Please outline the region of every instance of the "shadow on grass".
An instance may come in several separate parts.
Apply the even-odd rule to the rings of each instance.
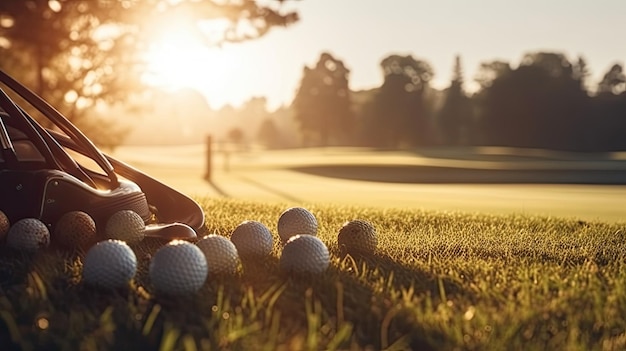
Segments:
[[[306,344],[308,338],[314,338],[320,347],[328,344],[337,332],[349,324],[351,333],[339,344],[339,348],[380,349],[401,343],[408,349],[433,350],[457,347],[456,340],[447,339],[443,331],[418,322],[416,306],[427,296],[431,296],[434,307],[444,302],[440,295],[442,287],[450,299],[456,294],[472,294],[458,282],[407,266],[382,255],[343,257],[337,262],[338,253],[332,252],[333,263],[324,274],[316,275],[295,275],[280,271],[279,256],[242,260],[243,270],[234,276],[209,276],[206,283],[198,293],[187,296],[162,296],[151,291],[148,270],[151,257],[163,243],[158,240],[146,240],[142,249],[136,248],[139,269],[130,288],[108,291],[80,284],[80,256],[45,251],[33,257],[13,252],[1,253],[0,262],[5,270],[0,272],[2,290],[13,289],[9,299],[19,330],[29,330],[21,337],[33,346],[78,348],[88,344],[111,349],[157,349],[169,341],[180,344],[188,337],[199,345],[210,345],[211,349],[251,347],[256,343],[271,340],[273,318],[277,318],[278,328],[274,337],[276,349],[290,349],[294,339]],[[39,272],[44,287],[37,297],[27,292],[33,287],[32,271]],[[50,324],[45,331],[32,326],[42,315]],[[249,332],[250,339],[224,340],[226,336]],[[401,291],[413,290],[411,297],[400,299]],[[10,332],[0,325],[0,336],[7,337]],[[4,349],[11,349],[14,345],[8,344]]]

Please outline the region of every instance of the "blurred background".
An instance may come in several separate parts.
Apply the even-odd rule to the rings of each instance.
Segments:
[[[557,191],[537,209],[542,213],[571,214],[625,220],[619,197],[626,195],[626,78],[623,68],[626,50],[619,40],[626,29],[624,1],[501,1],[341,0],[262,1],[230,0],[3,0],[0,4],[0,68],[21,81],[61,111],[99,146],[192,193],[250,197],[260,191],[286,201],[339,200],[336,194],[353,189],[346,197],[355,201],[365,192],[361,203],[427,207],[438,201],[437,209],[482,209],[475,199],[511,193],[487,208],[523,211],[536,209],[537,198]],[[442,203],[442,192],[467,194],[461,201],[457,195]],[[435,187],[443,182],[466,188]],[[388,185],[377,194],[369,192],[384,183]],[[496,191],[493,184],[510,186]],[[235,187],[236,179],[248,185]]]

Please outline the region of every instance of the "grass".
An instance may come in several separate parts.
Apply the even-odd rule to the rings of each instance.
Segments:
[[[146,274],[150,256],[162,243],[154,239],[134,247],[141,267],[128,290],[102,291],[80,284],[81,255],[50,250],[30,256],[3,248],[0,254],[0,349],[165,350],[437,350],[620,350],[626,347],[626,225],[518,215],[476,215],[408,210],[387,210],[362,207],[310,205],[319,222],[319,236],[331,250],[331,267],[321,276],[287,276],[278,269],[280,250],[278,243],[271,257],[263,261],[243,261],[240,273],[234,277],[210,277],[200,292],[188,297],[174,299],[154,294]],[[237,200],[205,198],[199,200],[206,211],[207,232],[228,236],[241,220],[252,219],[265,223],[276,236],[276,221],[286,206]],[[374,224],[379,234],[379,250],[375,255],[364,257],[341,256],[336,243],[337,231],[346,220],[362,218]]]

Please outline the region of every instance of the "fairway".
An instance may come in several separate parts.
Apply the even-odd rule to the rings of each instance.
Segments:
[[[256,150],[231,154],[228,158],[222,153],[214,153],[213,158],[212,184],[204,181],[207,164],[204,145],[157,147],[124,146],[117,149],[114,155],[182,191],[194,196],[216,196],[274,203],[305,204],[324,204],[371,207],[501,214],[527,214],[615,222],[626,222],[626,209],[623,205],[626,194],[626,162],[623,155],[585,155],[534,150],[496,148],[475,148],[464,151],[441,149],[425,150],[421,152],[379,151],[357,148],[320,148],[270,151]]]

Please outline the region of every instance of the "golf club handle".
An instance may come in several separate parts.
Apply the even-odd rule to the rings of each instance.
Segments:
[[[1,116],[0,117],[0,142],[2,149],[2,156],[5,161],[11,165],[17,164],[17,157],[16,153],[9,136]]]
[[[13,154],[15,152],[6,128],[3,121],[1,115],[0,117],[0,144],[3,150],[13,150]]]
[[[39,133],[34,127],[33,123],[24,117],[22,111],[9,97],[4,91],[4,90],[0,88],[0,106],[8,116],[14,115],[15,117],[9,117],[14,123],[19,125],[21,130],[26,133],[31,141],[42,154],[48,167],[60,167],[53,155],[52,152]],[[6,153],[9,158],[9,162],[12,162],[11,167],[15,168],[19,168],[19,163],[17,159],[17,154],[14,149],[5,126],[7,142],[6,145],[11,151]],[[14,160],[12,157],[14,155]]]
[[[6,85],[32,105],[58,126],[61,130],[77,143],[82,149],[89,150],[93,150],[98,153],[100,157],[91,157],[105,172],[112,182],[113,188],[119,184],[113,167],[110,163],[98,150],[92,142],[65,117],[47,102],[7,74],[2,70],[0,70],[0,78]]]

